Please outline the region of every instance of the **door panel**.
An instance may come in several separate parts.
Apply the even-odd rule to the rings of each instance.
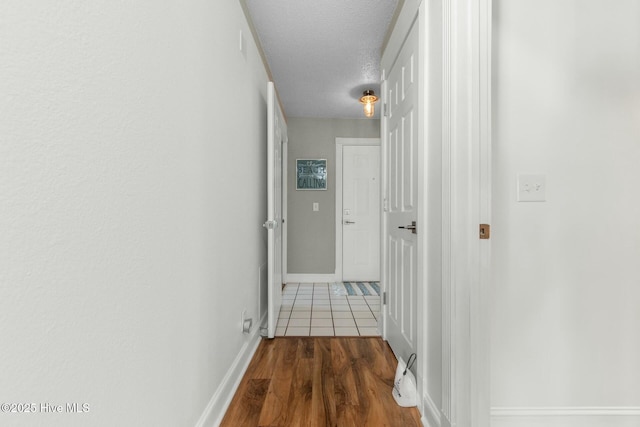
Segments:
[[[343,250],[343,280],[350,281],[379,281],[380,275],[380,146],[343,146],[343,200],[342,207],[343,211],[342,222]]]
[[[274,338],[277,321],[282,301],[282,223],[282,151],[283,143],[287,138],[287,130],[283,114],[278,103],[274,84],[269,81],[267,91],[267,207],[267,220],[264,225],[267,229],[268,245],[267,263],[268,273],[268,338]]]
[[[415,202],[417,182],[417,177],[415,169],[415,164],[417,161],[417,148],[415,145],[415,141],[413,133],[414,125],[413,108],[406,113],[402,120],[403,124],[402,151],[402,165],[403,171],[401,172],[402,180],[402,193],[403,211],[407,212],[411,212],[415,211]]]
[[[388,105],[388,115],[385,119],[387,132],[386,138],[387,160],[386,168],[387,184],[386,195],[388,202],[385,214],[388,255],[387,276],[385,282],[388,300],[385,309],[385,321],[386,337],[395,354],[407,360],[408,356],[417,350],[417,235],[407,228],[398,228],[409,226],[417,220],[417,157],[418,125],[416,119],[418,103],[417,76],[418,28],[415,24],[403,46],[396,62],[390,70],[386,85],[387,91],[385,99]]]

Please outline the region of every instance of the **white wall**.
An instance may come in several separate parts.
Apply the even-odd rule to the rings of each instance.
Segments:
[[[0,402],[64,404],[68,402],[89,403],[89,414],[0,414],[0,424],[16,426],[194,426],[203,413],[215,419],[221,401],[211,401],[237,358],[248,351],[249,339],[240,333],[240,313],[244,307],[258,320],[258,271],[265,261],[265,192],[263,188],[266,74],[249,36],[245,56],[238,51],[239,31],[250,34],[238,2],[170,1],[109,2],[6,0],[0,4],[0,262]]]
[[[640,299],[640,201],[638,189],[640,171],[640,1],[570,0],[494,1],[493,190],[493,273],[491,361],[491,398],[494,426],[640,426],[640,311],[637,306]],[[516,176],[520,173],[546,174],[547,201],[542,203],[516,203]]]

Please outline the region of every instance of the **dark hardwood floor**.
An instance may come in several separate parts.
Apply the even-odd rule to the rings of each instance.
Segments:
[[[391,394],[397,361],[387,344],[380,337],[370,338],[357,337],[351,338],[332,337],[322,338],[295,338],[283,337],[270,340],[263,339],[258,348],[222,422],[221,427],[273,427],[294,426],[379,427],[399,427],[422,426],[417,408],[402,408],[396,404]]]

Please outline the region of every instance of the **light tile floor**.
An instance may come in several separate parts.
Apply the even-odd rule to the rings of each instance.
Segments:
[[[303,283],[294,283],[286,285],[283,291],[282,305],[276,330],[276,336],[380,336],[377,326],[377,321],[380,311],[380,296],[373,292],[369,295],[349,295],[342,284],[318,283],[311,284]],[[366,287],[371,289],[367,283]]]

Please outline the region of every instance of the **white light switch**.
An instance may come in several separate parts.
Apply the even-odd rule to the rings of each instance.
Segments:
[[[314,212],[315,212],[319,211],[319,203],[317,202],[313,202],[313,206],[312,208]]]
[[[544,202],[546,199],[546,175],[526,175],[522,174],[517,176],[517,202]]]

